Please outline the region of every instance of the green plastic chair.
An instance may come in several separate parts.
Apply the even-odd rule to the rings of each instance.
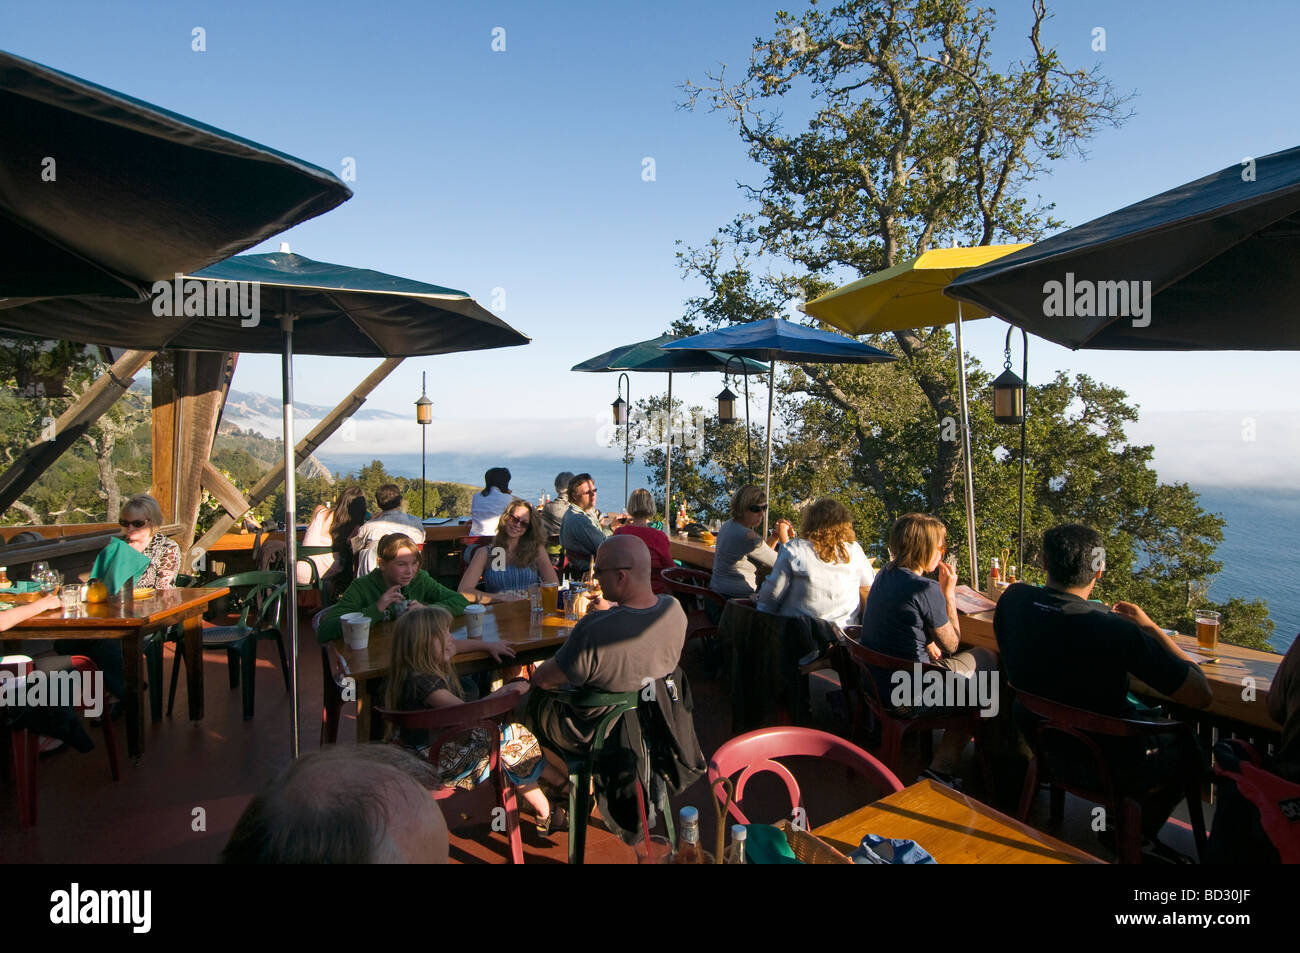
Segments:
[[[596,725],[592,744],[584,756],[575,758],[549,745],[544,737],[538,732],[539,743],[564,757],[569,776],[569,843],[568,860],[570,864],[584,864],[587,825],[592,805],[591,785],[595,760],[619,719],[629,712],[636,712],[640,698],[639,692],[611,693],[586,690],[551,690],[539,692],[540,698],[549,698],[574,710],[609,708]]]
[[[280,572],[253,571],[233,575],[210,581],[205,585],[210,588],[230,588],[232,592],[226,609],[230,613],[239,612],[239,621],[234,625],[204,627],[203,649],[225,649],[228,657],[230,689],[240,687],[242,674],[243,720],[252,720],[254,712],[254,673],[258,642],[274,638],[278,648],[286,691],[289,691],[289,672],[279,621],[282,599],[288,587],[286,576]],[[172,715],[180,667],[184,653],[176,647],[168,697],[167,716]]]
[[[166,642],[179,643],[182,636],[182,627],[178,624],[161,631],[155,632],[146,637],[143,645],[146,667],[146,680],[148,687],[151,721],[157,723],[162,720],[163,704],[163,670],[164,664],[163,647]],[[200,585],[199,577],[179,573],[175,578],[175,588],[187,588]]]

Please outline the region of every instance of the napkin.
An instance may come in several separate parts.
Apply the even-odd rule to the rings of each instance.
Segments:
[[[114,536],[97,557],[91,572],[91,578],[100,580],[104,583],[110,595],[117,593],[128,583],[133,583],[150,565],[149,558],[138,552],[122,539]]]
[[[936,862],[931,855],[912,840],[900,839],[887,839],[875,834],[867,834],[862,838],[860,846],[849,855],[855,864],[935,864]]]
[[[751,824],[747,826],[745,851],[748,864],[798,864],[802,863],[795,856],[783,831],[773,826],[758,824]]]

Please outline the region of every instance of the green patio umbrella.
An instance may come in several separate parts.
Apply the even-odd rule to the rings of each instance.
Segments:
[[[616,348],[573,366],[570,370],[580,372],[655,372],[668,374],[668,410],[670,417],[666,449],[664,514],[666,524],[671,521],[672,377],[673,373],[690,373],[720,371],[742,374],[747,379],[748,375],[768,373],[770,369],[768,365],[722,351],[687,351],[669,352],[661,349],[664,344],[684,339],[678,336],[666,334],[655,338]],[[627,451],[625,446],[625,504],[628,493],[627,472]],[[748,440],[748,398],[746,404],[746,423]]]
[[[151,349],[213,350],[282,354],[286,527],[295,526],[295,487],[292,359],[294,351],[323,355],[363,357],[409,357],[522,345],[530,340],[478,305],[464,292],[373,271],[314,261],[292,253],[283,245],[281,253],[238,256],[183,279],[179,292],[172,283],[162,283],[150,303],[89,297],[43,300],[0,311],[0,328],[26,333],[57,326],[61,337],[79,342]],[[298,633],[296,612],[290,612],[292,724],[293,753],[298,755],[297,660]],[[296,535],[286,531],[286,566],[296,562]],[[296,574],[289,569],[288,605],[296,607]],[[179,300],[183,313],[190,301],[205,313],[171,314]],[[243,304],[251,302],[256,288],[256,314],[243,314]],[[222,314],[207,314],[214,302],[220,305]]]

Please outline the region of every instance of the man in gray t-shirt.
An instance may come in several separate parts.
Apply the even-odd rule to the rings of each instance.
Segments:
[[[605,610],[593,611],[579,621],[554,658],[545,662],[530,679],[534,688],[546,689],[572,687],[611,692],[639,691],[647,684],[672,673],[679,663],[687,627],[686,616],[674,597],[656,595],[651,588],[649,549],[637,536],[612,536],[598,548],[594,566],[605,596],[617,604]],[[571,753],[581,752],[591,742],[590,720],[545,699],[533,706],[535,728],[554,746]]]

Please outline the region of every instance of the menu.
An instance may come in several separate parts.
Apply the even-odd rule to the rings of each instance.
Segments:
[[[972,614],[989,610],[996,607],[996,603],[967,585],[957,585],[955,592],[955,600],[958,611],[962,614]]]

